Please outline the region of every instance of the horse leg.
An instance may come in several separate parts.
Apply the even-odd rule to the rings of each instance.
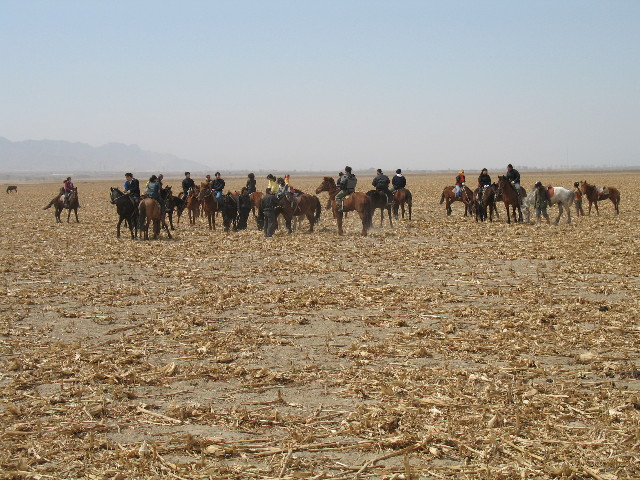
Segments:
[[[389,226],[392,227],[393,225],[392,220],[391,207],[389,206],[386,207],[387,211],[389,220]]]
[[[342,227],[343,219],[343,212],[338,212],[336,207],[334,214],[337,222],[338,232],[339,235],[343,235],[343,225]]]
[[[78,213],[77,212],[77,208],[75,208],[74,211],[75,216],[76,220],[76,223],[79,223]]]
[[[559,212],[554,222],[555,225],[559,225],[558,224],[563,212],[563,208],[561,203],[558,203],[558,208]]]
[[[599,213],[598,202],[596,201],[594,201],[594,205],[597,217],[598,215],[599,217]]]
[[[119,220],[117,224],[117,238],[120,238],[120,234],[121,224],[123,222],[124,218],[123,216],[120,216]]]

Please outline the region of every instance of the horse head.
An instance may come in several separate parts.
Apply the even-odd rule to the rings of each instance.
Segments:
[[[318,186],[315,193],[318,194],[324,191],[328,192],[332,192],[336,188],[335,185],[335,181],[330,177],[324,177],[322,182],[319,187]]]
[[[111,187],[110,190],[110,195],[111,203],[114,204],[118,198],[119,198],[125,194],[119,190],[119,189],[115,187]]]

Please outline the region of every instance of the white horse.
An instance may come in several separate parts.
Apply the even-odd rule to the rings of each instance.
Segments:
[[[559,213],[554,222],[557,226],[565,208],[567,212],[567,223],[571,224],[571,213],[570,208],[574,201],[574,191],[561,187],[547,187],[550,195],[550,206],[558,204]],[[530,222],[530,209],[534,207],[535,189],[534,187],[523,201],[522,205],[524,220],[527,224]]]

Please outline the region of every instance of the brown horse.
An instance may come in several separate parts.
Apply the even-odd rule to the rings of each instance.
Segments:
[[[166,229],[168,237],[172,239],[170,230],[165,220],[166,212],[163,212],[158,201],[150,197],[146,197],[141,199],[138,209],[138,215],[140,238],[147,240],[150,238],[148,232],[150,223],[153,222],[153,238],[157,239],[161,229],[161,226]]]
[[[451,206],[455,201],[461,201],[465,206],[464,216],[473,215],[473,193],[470,188],[465,185],[462,189],[460,197],[456,195],[454,186],[448,186],[444,188],[441,196],[440,205],[446,201],[445,209],[446,208],[447,215],[451,215],[452,211]]]
[[[476,212],[476,220],[485,221],[487,218],[487,213],[488,211],[489,220],[492,221],[494,211],[497,217],[498,215],[496,204],[497,189],[497,185],[490,185],[484,188],[480,187],[474,192],[474,197]]]
[[[319,200],[316,196],[308,194],[302,194],[291,200],[284,197],[279,201],[280,211],[285,219],[286,225],[290,234],[292,231],[291,225],[292,219],[306,217],[309,222],[309,233],[313,232],[314,226],[319,220],[321,215],[321,205]]]
[[[219,205],[215,196],[215,192],[211,186],[208,186],[204,183],[202,183],[198,197],[198,201],[202,207],[204,215],[207,217],[209,229],[211,230],[215,230],[215,217],[218,211],[221,211],[221,205]]]
[[[55,209],[54,213],[57,223],[62,223],[61,218],[60,219],[62,210],[66,208],[68,212],[67,222],[69,223],[71,212],[73,210],[75,214],[76,222],[79,223],[78,215],[77,211],[79,207],[79,203],[77,187],[75,187],[70,193],[66,205],[64,199],[64,189],[60,188],[60,193],[50,201],[48,205],[43,208],[45,210],[53,206]]]
[[[194,225],[196,223],[196,219],[200,214],[200,202],[198,198],[200,190],[197,186],[190,190],[186,199],[186,208],[188,212],[188,216],[190,224]]]
[[[7,186],[6,193],[8,194],[12,192],[18,193],[17,192],[17,186],[15,185],[9,185],[11,186]]]
[[[401,208],[402,217],[404,220],[405,214],[405,204],[407,205],[408,213],[408,219],[411,220],[412,210],[412,194],[408,189],[404,188],[399,189],[394,191],[393,196],[394,199],[392,208],[393,214],[396,220],[399,218],[398,212]]]
[[[332,210],[337,222],[338,234],[343,236],[343,213],[350,211],[356,211],[360,217],[362,224],[362,235],[366,237],[368,229],[371,227],[371,200],[365,193],[359,192],[355,192],[351,194],[343,200],[343,212],[342,212],[338,211],[338,207],[335,200],[335,196],[340,191],[331,177],[324,177],[323,182],[316,188],[316,194],[326,191],[329,195],[331,203]]]
[[[264,195],[264,193],[262,192],[257,191],[250,194],[250,198],[252,209],[252,213],[254,218],[258,218],[256,212],[259,211],[261,202]]]
[[[590,215],[592,204],[595,206],[596,214],[599,216],[598,201],[608,199],[613,203],[614,209],[614,215],[618,215],[619,213],[620,193],[618,189],[614,187],[605,187],[600,190],[596,186],[589,184],[585,181],[580,182],[581,191],[584,197],[586,197],[589,203],[588,214]]]
[[[371,190],[366,193],[371,200],[372,205],[372,209],[371,213],[372,219],[376,209],[380,209],[381,217],[380,223],[380,227],[382,227],[383,223],[385,209],[387,212],[390,226],[393,226],[392,219],[391,210],[391,206],[388,202],[388,199],[386,193],[375,190]]]
[[[502,197],[507,213],[508,224],[510,224],[510,212],[509,207],[512,206],[514,222],[522,222],[521,197],[509,180],[504,176],[498,176],[498,181],[499,193]],[[526,190],[521,186],[522,196],[526,196]],[[520,215],[516,218],[516,209]]]

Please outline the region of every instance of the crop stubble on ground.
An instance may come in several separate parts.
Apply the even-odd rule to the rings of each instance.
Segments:
[[[459,202],[450,218],[438,202],[448,176],[408,176],[415,203],[413,220],[373,229],[367,238],[360,237],[353,213],[347,221],[347,234],[340,238],[327,210],[314,234],[278,232],[269,242],[256,229],[231,235],[182,222],[171,240],[144,242],[115,238],[116,209],[108,202],[108,187],[121,182],[79,182],[81,223],[55,225],[52,211],[41,211],[57,189],[57,184],[20,184],[18,194],[0,195],[3,215],[0,310],[0,478],[456,478],[636,478],[640,473],[639,319],[640,314],[639,201],[630,197],[640,178],[637,173],[563,174],[523,175],[525,187],[537,180],[567,187],[580,178],[621,187],[621,216],[613,217],[610,201],[601,202],[601,213],[555,226],[507,225],[502,204],[498,222],[481,224],[463,217]],[[320,177],[299,179],[296,185],[310,192],[320,183]],[[240,188],[244,179],[228,179],[228,187]]]

